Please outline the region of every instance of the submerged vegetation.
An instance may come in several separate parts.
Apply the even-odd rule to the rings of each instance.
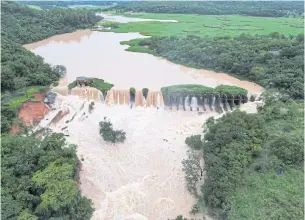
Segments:
[[[142,93],[145,99],[146,99],[149,91],[148,88],[143,88],[142,91]]]
[[[125,132],[121,130],[114,130],[113,127],[112,123],[108,120],[107,120],[105,116],[104,120],[99,123],[100,129],[99,131],[104,141],[114,143],[121,143],[125,141],[126,137],[126,132]]]

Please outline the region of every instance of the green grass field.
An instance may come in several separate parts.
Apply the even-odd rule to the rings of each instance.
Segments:
[[[230,220],[243,219],[249,219],[253,220],[262,219],[303,219],[304,217],[303,213],[304,201],[303,197],[304,193],[303,188],[303,170],[291,169],[285,171],[284,175],[280,176],[276,175],[274,172],[264,173],[253,173],[246,178],[246,186],[238,188],[234,196],[230,198],[232,206],[228,219]]]
[[[304,21],[300,18],[276,18],[254,17],[235,15],[222,15],[216,16],[188,14],[150,14],[146,13],[132,14],[125,13],[115,15],[122,15],[128,17],[133,17],[150,19],[169,20],[175,20],[179,22],[145,22],[115,23],[116,28],[112,28],[109,32],[123,33],[134,32],[138,32],[146,36],[179,36],[183,37],[188,35],[207,36],[237,36],[243,33],[254,35],[266,35],[275,32],[288,36],[291,35],[297,35],[304,32]],[[138,45],[139,39],[121,42],[121,44],[129,45],[130,47],[125,50],[129,51],[147,53],[152,53],[152,51],[147,48]]]
[[[7,97],[5,102],[8,106],[10,108],[17,108],[23,104],[24,102],[29,101],[37,102],[41,100],[39,100],[34,97],[33,96],[34,93],[37,93],[46,88],[47,87],[41,86],[31,86],[26,89],[22,89],[19,91],[24,93],[24,95],[17,96]]]
[[[28,7],[34,9],[39,10],[43,10],[40,6],[32,5],[27,5]]]
[[[248,34],[257,34],[261,35],[265,34],[269,34],[273,32],[278,32],[285,35],[296,35],[304,32],[304,23],[302,18],[277,18],[255,17],[251,17],[235,15],[209,16],[205,15],[179,14],[150,14],[145,13],[141,14],[123,14],[124,16],[133,17],[154,19],[177,20],[177,23],[171,22],[135,22],[119,24],[119,27],[110,31],[122,33],[123,32],[139,32],[144,35],[149,36],[172,36],[170,35],[181,36],[193,35],[202,36],[236,36],[243,33]]]

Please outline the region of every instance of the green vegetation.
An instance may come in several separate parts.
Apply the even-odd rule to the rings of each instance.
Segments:
[[[161,91],[164,97],[169,95],[172,96],[188,96],[186,95],[193,96],[201,96],[209,94],[214,94],[228,95],[238,96],[236,95],[246,96],[248,91],[244,89],[239,87],[233,86],[224,86],[222,85],[215,88],[212,88],[201,85],[191,84],[187,84],[183,85],[177,85],[165,87],[161,87]]]
[[[40,6],[32,5],[27,5],[28,7],[34,9],[39,10],[43,10]]]
[[[108,90],[109,91],[113,86],[114,85],[106,82],[102,79],[94,78],[93,81],[93,83],[88,83],[88,86],[93,87],[99,90],[104,94],[106,94]],[[72,89],[73,88],[77,86],[77,85],[76,81],[74,81],[68,85],[68,90],[71,91]]]
[[[74,146],[66,146],[63,134],[53,134],[45,136],[41,141],[34,136],[30,136],[29,128],[20,130],[26,135],[15,135],[1,134],[1,140],[2,144],[1,157],[2,164],[1,169],[2,176],[1,183],[1,217],[8,220],[39,219],[69,219],[82,220],[91,218],[93,211],[90,201],[81,195],[77,187],[78,183],[77,179],[79,166]],[[1,67],[2,71],[1,90],[1,133],[10,132],[13,121],[17,120],[18,107],[26,101],[39,101],[32,97],[34,93],[40,92],[66,74],[66,69],[62,66],[51,66],[45,63],[42,57],[36,56],[31,52],[26,50],[22,45],[47,38],[53,35],[90,27],[100,20],[94,13],[87,10],[67,10],[63,9],[47,10],[38,10],[17,4],[13,2],[1,2],[1,56]]]
[[[131,96],[135,97],[136,91],[136,89],[132,87],[131,87],[129,91]]]
[[[1,139],[2,143],[1,158],[2,163],[1,170],[2,175],[1,184],[1,211],[2,219],[12,220],[17,219],[73,219],[77,220],[90,219],[93,211],[91,207],[91,201],[81,195],[77,187],[78,182],[77,177],[79,163],[77,159],[74,146],[66,146],[64,135],[53,133],[41,141],[32,136],[3,135]]]
[[[186,14],[125,14],[122,15],[133,17],[149,19],[168,20],[175,20],[179,22],[164,22],[152,21],[123,23],[119,24],[117,28],[110,30],[112,32],[123,33],[134,32],[138,32],[146,36],[170,36],[185,37],[189,35],[193,35],[202,37],[209,36],[213,37],[230,36],[238,36],[242,34],[261,35],[267,35],[273,32],[277,32],[281,29],[281,34],[287,36],[291,35],[295,36],[304,32],[304,22],[302,18],[275,18],[251,17],[236,15],[208,15]]]
[[[200,150],[202,145],[201,136],[202,135],[193,135],[191,136],[186,138],[185,142],[191,149],[196,150]]]
[[[2,12],[1,20],[2,24],[2,31],[1,33],[2,39],[12,40],[17,43],[23,44],[30,43],[44,39],[57,34],[61,34],[74,31],[78,29],[83,29],[93,27],[97,22],[101,20],[101,17],[96,16],[94,11],[88,10],[79,10],[65,9],[56,7],[51,10],[35,10],[28,7],[11,2],[1,2]]]
[[[148,90],[149,92],[148,88],[143,88],[142,91],[142,93],[146,100],[148,94]]]
[[[185,38],[171,37],[154,37],[150,39],[145,39],[140,43],[146,45],[157,54],[171,61],[192,67],[222,71],[244,77],[261,85],[267,88],[277,88],[281,93],[287,94],[295,99],[304,99],[304,88],[303,84],[304,78],[304,46],[304,34],[289,38],[282,36],[278,33],[273,33],[267,36],[258,36],[242,35],[233,38],[229,37],[216,37],[212,38],[208,37],[202,38],[194,36],[189,36]],[[228,89],[225,87],[219,87],[219,89]]]
[[[304,196],[303,185],[302,183],[304,174],[302,169],[287,168],[281,176],[272,171],[264,173],[252,173],[246,176],[245,182],[251,186],[242,186],[237,189],[234,197],[231,197],[231,210],[229,213],[228,219],[245,219],[245,215],[249,219],[264,219],[270,216],[268,219],[303,219]]]
[[[108,8],[109,7],[113,6],[113,2],[109,1],[18,1],[19,4],[23,4],[29,6],[37,6],[43,9],[54,9],[54,7],[58,7],[68,9],[66,8],[70,7],[74,9],[80,9],[78,8],[92,10],[99,9],[99,10]]]
[[[1,82],[1,101],[2,99],[1,109],[8,108],[2,104],[8,104],[10,108],[18,108],[24,102],[28,100],[37,101],[36,99],[32,98],[32,94],[37,91],[28,91],[26,94],[26,87],[35,88],[45,87],[58,80],[58,78],[65,75],[66,69],[60,65],[52,67],[44,62],[42,57],[36,56],[31,52],[25,49],[22,44],[30,43],[36,41],[41,40],[54,35],[73,31],[78,29],[91,27],[102,18],[95,16],[94,12],[86,10],[74,10],[57,8],[53,10],[37,10],[11,2],[1,1],[1,25],[2,29],[1,34],[1,73],[2,77]],[[12,123],[15,118],[7,111],[2,111],[2,115],[1,119],[5,122],[5,129],[1,132],[7,132]],[[16,90],[24,90],[18,95]],[[8,94],[12,95],[3,95],[3,93]]]
[[[129,45],[129,46],[126,50],[126,51],[142,53],[146,53],[156,55],[152,50],[147,47],[146,48],[144,44],[142,47],[141,43],[143,39],[139,38],[141,39],[135,39],[128,41],[121,41],[120,44],[123,45]]]
[[[118,27],[120,23],[117,22],[103,21],[102,24],[103,27],[118,28]]]
[[[31,87],[19,89],[13,93],[7,93],[1,97],[2,99],[3,105],[7,105],[10,108],[19,108],[24,102],[29,101],[41,101],[32,96],[34,95],[32,94],[38,93],[48,88],[44,86],[31,86]]]
[[[114,10],[118,12],[137,12],[160,13],[185,14],[215,15],[234,15],[236,14],[248,16],[273,17],[296,16],[303,16],[304,12],[303,10],[304,6],[304,3],[299,1],[288,1],[286,2],[282,1],[272,2],[273,1],[265,2],[256,2],[252,1],[250,2],[244,1],[246,2],[239,1],[217,2],[205,1],[207,2],[194,1],[196,2],[188,1],[144,1],[140,2],[139,1],[135,2],[131,2],[126,4],[119,4],[116,6],[106,10]]]
[[[102,137],[104,141],[114,143],[121,143],[125,141],[126,137],[126,132],[125,132],[121,130],[114,130],[113,127],[112,123],[108,120],[107,120],[105,116],[104,120],[99,123],[100,128],[99,132]]]
[[[259,114],[247,114],[237,110],[224,116],[218,120],[210,119],[206,124],[204,140],[201,147],[205,163],[206,176],[204,184],[201,188],[201,195],[197,198],[200,206],[206,205],[215,211],[220,208],[222,212],[216,212],[221,219],[288,219],[304,219],[303,183],[304,139],[303,133],[304,123],[302,119],[304,114],[303,104],[290,101],[273,100],[273,103],[267,103]],[[196,161],[189,158],[184,163],[184,170],[188,173],[186,177],[188,185],[192,185],[197,178],[188,167],[192,164],[196,167]]]

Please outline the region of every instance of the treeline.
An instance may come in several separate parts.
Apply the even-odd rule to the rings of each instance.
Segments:
[[[56,34],[60,34],[74,31],[78,29],[91,27],[102,18],[95,16],[94,12],[87,10],[74,10],[57,8],[53,10],[43,11],[36,10],[28,7],[11,2],[1,2],[1,25],[2,29],[1,34],[1,75],[2,73],[1,86],[2,98],[8,98],[13,95],[14,91],[29,86],[42,86],[49,85],[60,77],[60,72],[57,67],[52,67],[44,62],[42,57],[36,56],[31,52],[23,48],[22,44],[30,43],[47,38]],[[16,110],[7,107],[2,104],[1,106],[2,112],[1,119],[3,123],[1,123],[1,132],[5,132],[9,131],[13,120],[16,115]]]
[[[74,31],[80,29],[91,27],[103,18],[95,15],[95,12],[88,10],[81,10],[63,9],[57,7],[51,10],[35,10],[23,5],[20,5],[13,2],[1,2],[1,9],[2,17],[1,15],[2,29],[1,34],[2,38],[7,38],[21,44],[29,43],[41,40],[57,34],[61,34]]]
[[[114,4],[118,4],[120,2],[112,1],[18,1],[16,2],[20,4],[31,5],[35,5],[40,7],[44,9],[54,9],[55,5],[57,7],[66,7],[78,5],[84,5],[84,6],[88,5],[101,6],[110,6]],[[123,1],[122,3],[124,3]]]
[[[141,2],[133,2],[126,4],[120,4],[115,7],[106,10],[114,10],[118,12],[137,12],[160,13],[167,13],[190,14],[213,15],[229,15],[236,14],[248,16],[275,17],[293,16],[294,17],[299,16],[303,16],[304,12],[304,2],[300,1],[255,1],[229,1],[204,2],[182,1],[167,1],[169,2],[161,1],[143,1]]]
[[[304,35],[292,36],[289,37],[281,36],[276,32],[268,36],[252,36],[243,34],[237,37],[232,38],[228,37],[205,37],[189,36],[185,38],[174,37],[154,37],[140,41],[139,45],[144,46],[148,46],[154,53],[174,62],[197,68],[209,69],[229,73],[246,78],[259,84],[266,88],[275,88],[295,99],[304,99]]]
[[[284,102],[273,99],[257,114],[248,114],[238,111],[228,114],[217,120],[210,119],[206,124],[206,133],[201,147],[205,163],[205,181],[201,188],[202,197],[198,199],[213,210],[221,209],[219,219],[280,219],[284,220],[293,219],[304,219],[303,163],[304,159],[304,136],[303,132],[304,124],[303,118],[304,114],[303,104],[298,104],[293,101]]]
[[[4,135],[1,139],[2,143],[1,158],[2,163],[1,168],[1,218],[4,220],[17,220],[60,219],[68,219],[79,220],[90,219],[93,212],[91,205],[91,201],[80,195],[78,188],[78,176],[79,163],[75,151],[75,147],[71,146],[67,147],[65,141],[64,135],[55,133],[48,136],[41,141],[31,136]]]

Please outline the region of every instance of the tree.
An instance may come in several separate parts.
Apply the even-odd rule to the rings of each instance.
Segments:
[[[57,77],[64,77],[65,76],[67,71],[66,72],[66,68],[62,65],[55,65],[57,66],[53,67],[53,71],[59,76]]]
[[[145,98],[146,99],[147,99],[148,91],[149,91],[148,88],[143,88],[142,91],[142,93]]]
[[[199,153],[192,150],[189,150],[188,153],[188,158],[183,160],[182,162],[183,168],[182,170],[185,172],[185,177],[187,185],[187,188],[190,193],[196,196],[198,195],[196,187],[196,184],[199,179],[200,174],[201,172],[200,159],[200,155]]]
[[[99,133],[100,131],[100,134],[104,140],[104,141],[108,142],[117,143],[124,142],[126,138],[126,132],[125,132],[121,130],[114,130],[113,127],[112,123],[106,119],[106,117],[105,116],[104,120],[99,123],[100,128]]]
[[[185,142],[188,146],[194,150],[200,150],[202,146],[201,135],[193,135],[191,136],[186,138]]]

